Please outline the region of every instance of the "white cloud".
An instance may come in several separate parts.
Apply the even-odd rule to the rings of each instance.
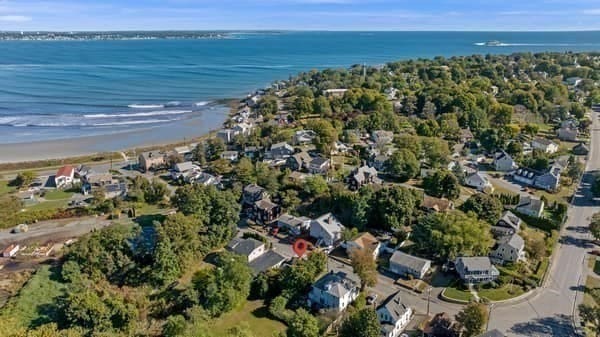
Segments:
[[[32,20],[32,18],[28,16],[18,15],[2,15],[4,16],[0,16],[0,22],[27,22]]]

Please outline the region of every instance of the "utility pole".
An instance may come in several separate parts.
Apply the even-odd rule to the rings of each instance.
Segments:
[[[428,293],[427,302],[427,318],[429,318],[430,312],[430,297],[432,289],[431,285],[430,287],[427,288]]]

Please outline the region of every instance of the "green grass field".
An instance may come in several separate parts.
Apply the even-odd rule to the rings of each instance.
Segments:
[[[508,284],[496,289],[482,289],[477,293],[481,298],[485,298],[491,301],[500,301],[505,300],[516,297],[524,293],[524,290],[519,286]]]
[[[454,287],[448,287],[444,290],[443,294],[445,297],[456,300],[461,301],[470,302],[473,298],[473,297],[469,290],[461,290]]]
[[[49,200],[62,200],[69,199],[73,196],[72,192],[63,191],[59,190],[53,190],[45,193],[44,198],[44,199]]]
[[[56,200],[46,201],[31,205],[25,209],[31,211],[36,210],[48,210],[53,209],[66,208],[68,205],[68,199],[64,199],[66,200]]]
[[[8,194],[15,191],[15,188],[11,186],[7,185],[9,184],[9,181],[0,181],[0,197]]]
[[[55,319],[56,313],[55,300],[62,295],[65,290],[64,285],[57,280],[60,276],[58,270],[52,267],[46,265],[41,267],[32,277],[20,291],[17,296],[9,300],[8,304],[0,311],[0,318],[5,317],[13,319],[16,327],[35,327],[49,322]]]
[[[270,337],[279,332],[284,331],[286,327],[284,324],[269,317],[268,309],[264,305],[262,301],[248,301],[244,306],[223,315],[214,321],[211,329],[214,337],[225,337],[229,336],[228,331],[235,326],[247,326],[254,336]]]

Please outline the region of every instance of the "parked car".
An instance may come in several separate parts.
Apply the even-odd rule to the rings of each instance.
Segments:
[[[377,299],[378,297],[378,295],[374,293],[370,293],[366,298],[366,303],[369,305],[373,305]]]

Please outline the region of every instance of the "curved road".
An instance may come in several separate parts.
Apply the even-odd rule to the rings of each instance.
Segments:
[[[587,269],[585,262],[586,253],[593,247],[588,229],[589,220],[593,214],[600,211],[600,207],[596,206],[591,197],[590,188],[593,178],[593,172],[600,169],[600,132],[598,120],[598,112],[592,112],[593,123],[591,129],[591,147],[585,172],[578,190],[568,211],[568,219],[561,233],[561,237],[552,260],[549,273],[544,285],[527,298],[517,303],[507,304],[496,304],[491,310],[489,329],[497,328],[508,336],[577,336],[574,327],[579,326],[579,320],[575,309],[582,301]]]

